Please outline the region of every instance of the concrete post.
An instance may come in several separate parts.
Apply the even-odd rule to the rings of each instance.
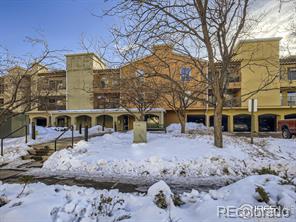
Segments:
[[[159,124],[163,126],[164,126],[164,113],[162,110],[160,114]]]
[[[228,120],[228,128],[229,132],[233,132],[234,130],[234,126],[233,115],[229,115]]]
[[[96,126],[97,125],[96,121],[96,117],[92,116],[91,117],[91,127]]]

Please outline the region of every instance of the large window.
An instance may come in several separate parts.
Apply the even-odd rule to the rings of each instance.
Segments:
[[[288,92],[288,97],[287,95],[288,99],[287,97],[288,102],[288,106],[296,106],[296,92]]]
[[[180,73],[182,82],[183,81],[188,81],[190,80],[191,68],[189,67],[182,67]]]
[[[296,68],[290,68],[288,71],[288,80],[296,80]]]

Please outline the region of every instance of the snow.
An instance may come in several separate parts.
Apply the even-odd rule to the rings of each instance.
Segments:
[[[165,182],[161,180],[161,181],[158,182],[154,184],[150,187],[149,188],[147,192],[147,195],[153,198],[155,197],[155,195],[159,194],[160,190],[161,191],[167,196],[171,196],[173,194],[170,188]]]
[[[118,108],[114,109],[88,109],[70,110],[61,110],[47,111],[47,113],[51,114],[68,113],[80,113],[78,114],[85,113],[122,113],[134,112],[138,112],[140,111],[136,108],[131,108],[127,111],[126,109],[122,108]],[[151,108],[148,113],[155,112],[165,112],[166,110],[162,108]],[[28,113],[37,113],[40,111],[31,111]]]
[[[193,178],[213,176],[227,176],[242,177],[255,174],[257,170],[262,169],[263,167],[272,169],[282,173],[286,170],[292,175],[296,175],[296,163],[295,140],[290,140],[267,138],[256,138],[254,146],[249,143],[249,139],[245,138],[224,135],[224,149],[216,148],[213,144],[213,139],[212,135],[186,134],[181,134],[169,133],[165,134],[155,133],[148,133],[148,143],[144,144],[132,144],[132,132],[124,133],[117,133],[107,134],[103,136],[91,138],[88,142],[81,141],[76,144],[73,149],[64,149],[54,153],[45,163],[41,171],[45,173],[48,172],[57,175],[77,175],[89,177],[96,177],[98,176],[120,178],[128,177],[132,178],[145,176],[146,178],[169,179],[174,182],[182,181]]]
[[[199,221],[204,222],[209,221],[239,221],[259,221],[258,218],[243,219],[236,216],[235,218],[226,218],[221,208],[231,206],[237,209],[242,206],[246,206],[285,207],[289,214],[287,218],[280,218],[275,221],[281,221],[292,222],[296,220],[295,210],[296,208],[296,200],[295,185],[291,184],[283,185],[282,178],[271,175],[266,175],[262,176],[250,176],[235,183],[219,189],[208,192],[201,192],[194,190],[188,193],[182,193],[180,197],[184,204],[180,206],[169,205],[167,209],[161,209],[154,204],[155,192],[161,189],[170,191],[170,189],[162,180],[151,186],[147,195],[136,193],[122,193],[117,190],[98,190],[91,188],[73,186],[57,185],[47,185],[40,183],[28,184],[25,189],[22,195],[18,196],[23,188],[22,184],[0,184],[0,196],[7,199],[8,203],[0,208],[1,222],[20,221],[65,222],[82,221],[80,222],[103,221],[119,221],[120,217],[124,221],[130,222],[147,221],[170,221],[189,222]],[[267,203],[258,201],[256,189],[258,186],[262,187],[268,195],[271,200]],[[274,221],[267,217],[263,221]]]
[[[8,138],[4,139],[4,156],[0,156],[0,164],[10,162],[22,156],[27,154],[27,150],[29,147],[29,145],[37,144],[52,141],[61,134],[64,128],[60,127],[46,127],[36,126],[36,140],[32,140],[30,135],[28,135],[28,142],[26,145],[25,141],[25,137],[12,138]],[[98,125],[91,128],[89,128],[89,135],[93,135],[97,133],[102,132],[102,126]],[[67,138],[71,137],[72,132],[71,131],[67,131],[61,138]],[[79,132],[75,130],[74,135],[75,137],[80,136]],[[106,133],[107,132],[112,131],[112,129],[105,128]]]
[[[202,131],[207,132],[212,131],[212,128],[209,128],[205,126],[206,125],[200,123],[188,122],[185,126],[185,131],[188,132],[198,131],[198,132]],[[176,123],[172,123],[174,124],[170,124],[166,129],[168,133],[169,132],[172,133],[172,132],[176,133],[180,133],[181,129],[181,124]]]

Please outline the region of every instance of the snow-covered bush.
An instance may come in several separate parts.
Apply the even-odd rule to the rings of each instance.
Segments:
[[[163,181],[159,181],[151,186],[148,190],[147,195],[154,199],[153,200],[153,201],[156,205],[157,206],[162,209],[166,209],[170,207],[171,206],[180,206],[184,203],[179,195],[173,193],[168,185]]]
[[[201,123],[187,122],[185,127],[186,133],[190,133],[205,134],[210,134],[214,131],[212,130],[214,129],[206,127],[205,125]],[[171,124],[166,128],[166,129],[168,133],[180,133],[181,131],[181,124],[175,123]]]
[[[5,205],[9,202],[8,198],[4,195],[1,195],[0,198],[0,207],[4,206]]]

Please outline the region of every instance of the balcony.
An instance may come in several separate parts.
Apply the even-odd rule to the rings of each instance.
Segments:
[[[226,98],[224,102],[224,107],[240,107],[241,105],[241,99],[237,97],[234,97],[230,98]]]
[[[286,79],[286,80],[281,79],[280,82],[280,87],[283,88],[288,88],[286,89],[292,88],[296,88],[296,80],[290,80]]]
[[[281,105],[284,106],[296,106],[296,97],[295,95],[291,96],[288,95],[285,100],[283,97],[281,100]]]
[[[224,102],[224,107],[240,107],[241,105],[241,98],[237,97],[227,97],[226,95],[226,98]],[[210,97],[211,102],[214,103],[214,99],[213,98],[211,99]]]

